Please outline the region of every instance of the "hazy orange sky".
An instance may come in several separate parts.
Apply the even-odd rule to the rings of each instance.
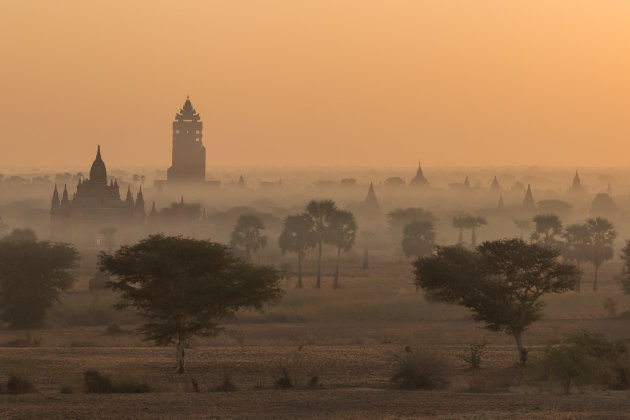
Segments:
[[[504,1],[421,1],[318,0],[200,1],[4,1],[0,15],[0,123],[0,166],[37,166],[90,165],[97,144],[102,144],[104,160],[111,166],[144,165],[169,166],[171,149],[171,122],[188,94],[203,120],[208,166],[311,165],[412,166],[420,158],[426,166],[485,165],[627,166],[630,162],[630,1]]]

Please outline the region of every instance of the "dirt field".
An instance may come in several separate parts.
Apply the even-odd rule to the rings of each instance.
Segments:
[[[524,370],[513,367],[517,354],[508,336],[488,333],[469,321],[451,321],[356,323],[293,323],[243,324],[222,337],[200,341],[187,351],[188,374],[174,374],[173,348],[152,347],[134,334],[104,335],[104,327],[81,327],[31,332],[43,345],[28,348],[0,347],[0,375],[4,378],[11,372],[19,373],[35,382],[37,393],[0,396],[0,418],[57,418],[61,419],[114,418],[423,418],[627,418],[630,412],[630,393],[626,391],[602,391],[584,387],[567,396],[552,382],[538,380],[536,369]],[[392,354],[408,344],[435,350],[449,359],[453,367],[448,388],[440,391],[402,391],[394,388],[390,380],[394,366]],[[628,320],[549,320],[540,323],[526,335],[534,362],[543,344],[558,331],[570,331],[578,328],[606,332],[609,337],[623,337],[628,331]],[[96,369],[115,378],[128,378],[149,383],[155,391],[147,394],[85,394],[82,389],[82,376],[86,369]],[[475,372],[466,369],[460,358],[469,343],[483,336],[490,344],[483,369]],[[276,390],[273,383],[285,368],[297,384],[293,389]],[[227,372],[237,388],[234,392],[214,392]],[[0,340],[5,343],[25,333],[3,331]],[[310,387],[308,383],[313,376],[318,376],[318,386]],[[63,385],[73,390],[72,394],[59,393]],[[197,382],[199,392],[194,391],[192,380]]]

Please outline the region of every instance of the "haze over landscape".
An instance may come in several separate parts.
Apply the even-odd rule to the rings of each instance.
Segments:
[[[0,19],[0,419],[426,419],[576,419],[627,418],[630,408],[630,81],[630,1],[377,0],[45,1],[2,2]]]

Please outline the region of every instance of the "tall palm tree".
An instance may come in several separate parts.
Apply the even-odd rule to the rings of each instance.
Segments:
[[[455,228],[459,229],[458,240],[457,244],[462,244],[463,242],[463,231],[466,226],[465,219],[467,217],[461,216],[457,216],[453,218],[452,223]]]
[[[290,215],[285,218],[283,229],[278,239],[279,245],[283,253],[290,252],[296,253],[298,258],[298,277],[297,288],[302,288],[302,263],[303,259],[306,255],[306,251],[316,245],[316,237],[313,230],[313,223],[311,218],[307,213],[296,215]]]
[[[527,231],[531,230],[532,226],[531,221],[527,219],[517,219],[513,221],[518,229],[519,229],[520,233],[520,239],[523,240],[525,231]]]
[[[462,221],[465,228],[471,229],[471,243],[472,247],[476,247],[476,229],[484,225],[487,225],[487,222],[485,218],[476,216],[465,216]]]
[[[261,233],[266,228],[263,222],[256,214],[244,214],[239,217],[231,236],[231,242],[232,246],[237,247],[244,248],[246,253],[246,257],[248,261],[251,261],[251,253],[256,252],[260,249],[265,247],[267,243],[267,237]]]
[[[598,272],[601,265],[605,262],[613,258],[613,250],[612,246],[616,235],[612,222],[602,217],[591,218],[586,221],[586,225],[590,234],[587,258],[594,266],[593,292],[597,292],[598,286]]]
[[[343,210],[337,210],[330,216],[330,228],[327,240],[328,243],[337,247],[337,256],[333,287],[334,289],[339,288],[339,271],[341,251],[348,252],[354,244],[358,228],[356,219],[351,212]]]
[[[337,209],[336,205],[333,200],[311,200],[306,207],[306,212],[311,218],[313,225],[313,231],[316,237],[318,250],[317,271],[316,284],[315,288],[317,289],[321,288],[321,271],[322,249],[325,239],[329,235],[330,225],[330,219]]]

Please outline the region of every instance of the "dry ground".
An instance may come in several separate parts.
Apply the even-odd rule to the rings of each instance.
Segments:
[[[428,321],[426,322],[245,324],[235,327],[242,333],[197,342],[187,353],[188,373],[180,376],[173,371],[173,348],[152,347],[133,334],[104,335],[104,327],[82,327],[36,331],[30,334],[43,342],[41,346],[25,348],[0,347],[0,377],[14,371],[32,379],[38,393],[14,396],[0,395],[0,418],[164,418],[445,418],[627,418],[630,411],[630,392],[577,389],[572,395],[563,395],[555,384],[540,380],[536,368],[525,371],[512,367],[517,355],[509,338],[486,332],[470,321]],[[452,362],[451,385],[444,391],[400,391],[391,387],[392,354],[407,344],[426,347],[444,355]],[[532,361],[545,342],[559,332],[580,328],[606,332],[611,338],[627,335],[628,320],[550,320],[539,323],[526,337],[532,348]],[[82,375],[86,369],[97,369],[116,378],[129,378],[149,382],[156,390],[148,394],[87,394],[82,391]],[[467,370],[459,358],[470,343],[482,337],[490,343],[484,368],[476,372]],[[274,389],[274,382],[284,367],[297,382],[295,388],[287,390]],[[213,392],[225,373],[229,374],[237,388],[235,392]],[[26,333],[2,331],[0,343],[21,337]],[[312,376],[319,376],[319,385],[313,389],[307,385]],[[61,386],[72,387],[74,394],[60,394]],[[192,379],[197,381],[200,392],[193,392]]]

